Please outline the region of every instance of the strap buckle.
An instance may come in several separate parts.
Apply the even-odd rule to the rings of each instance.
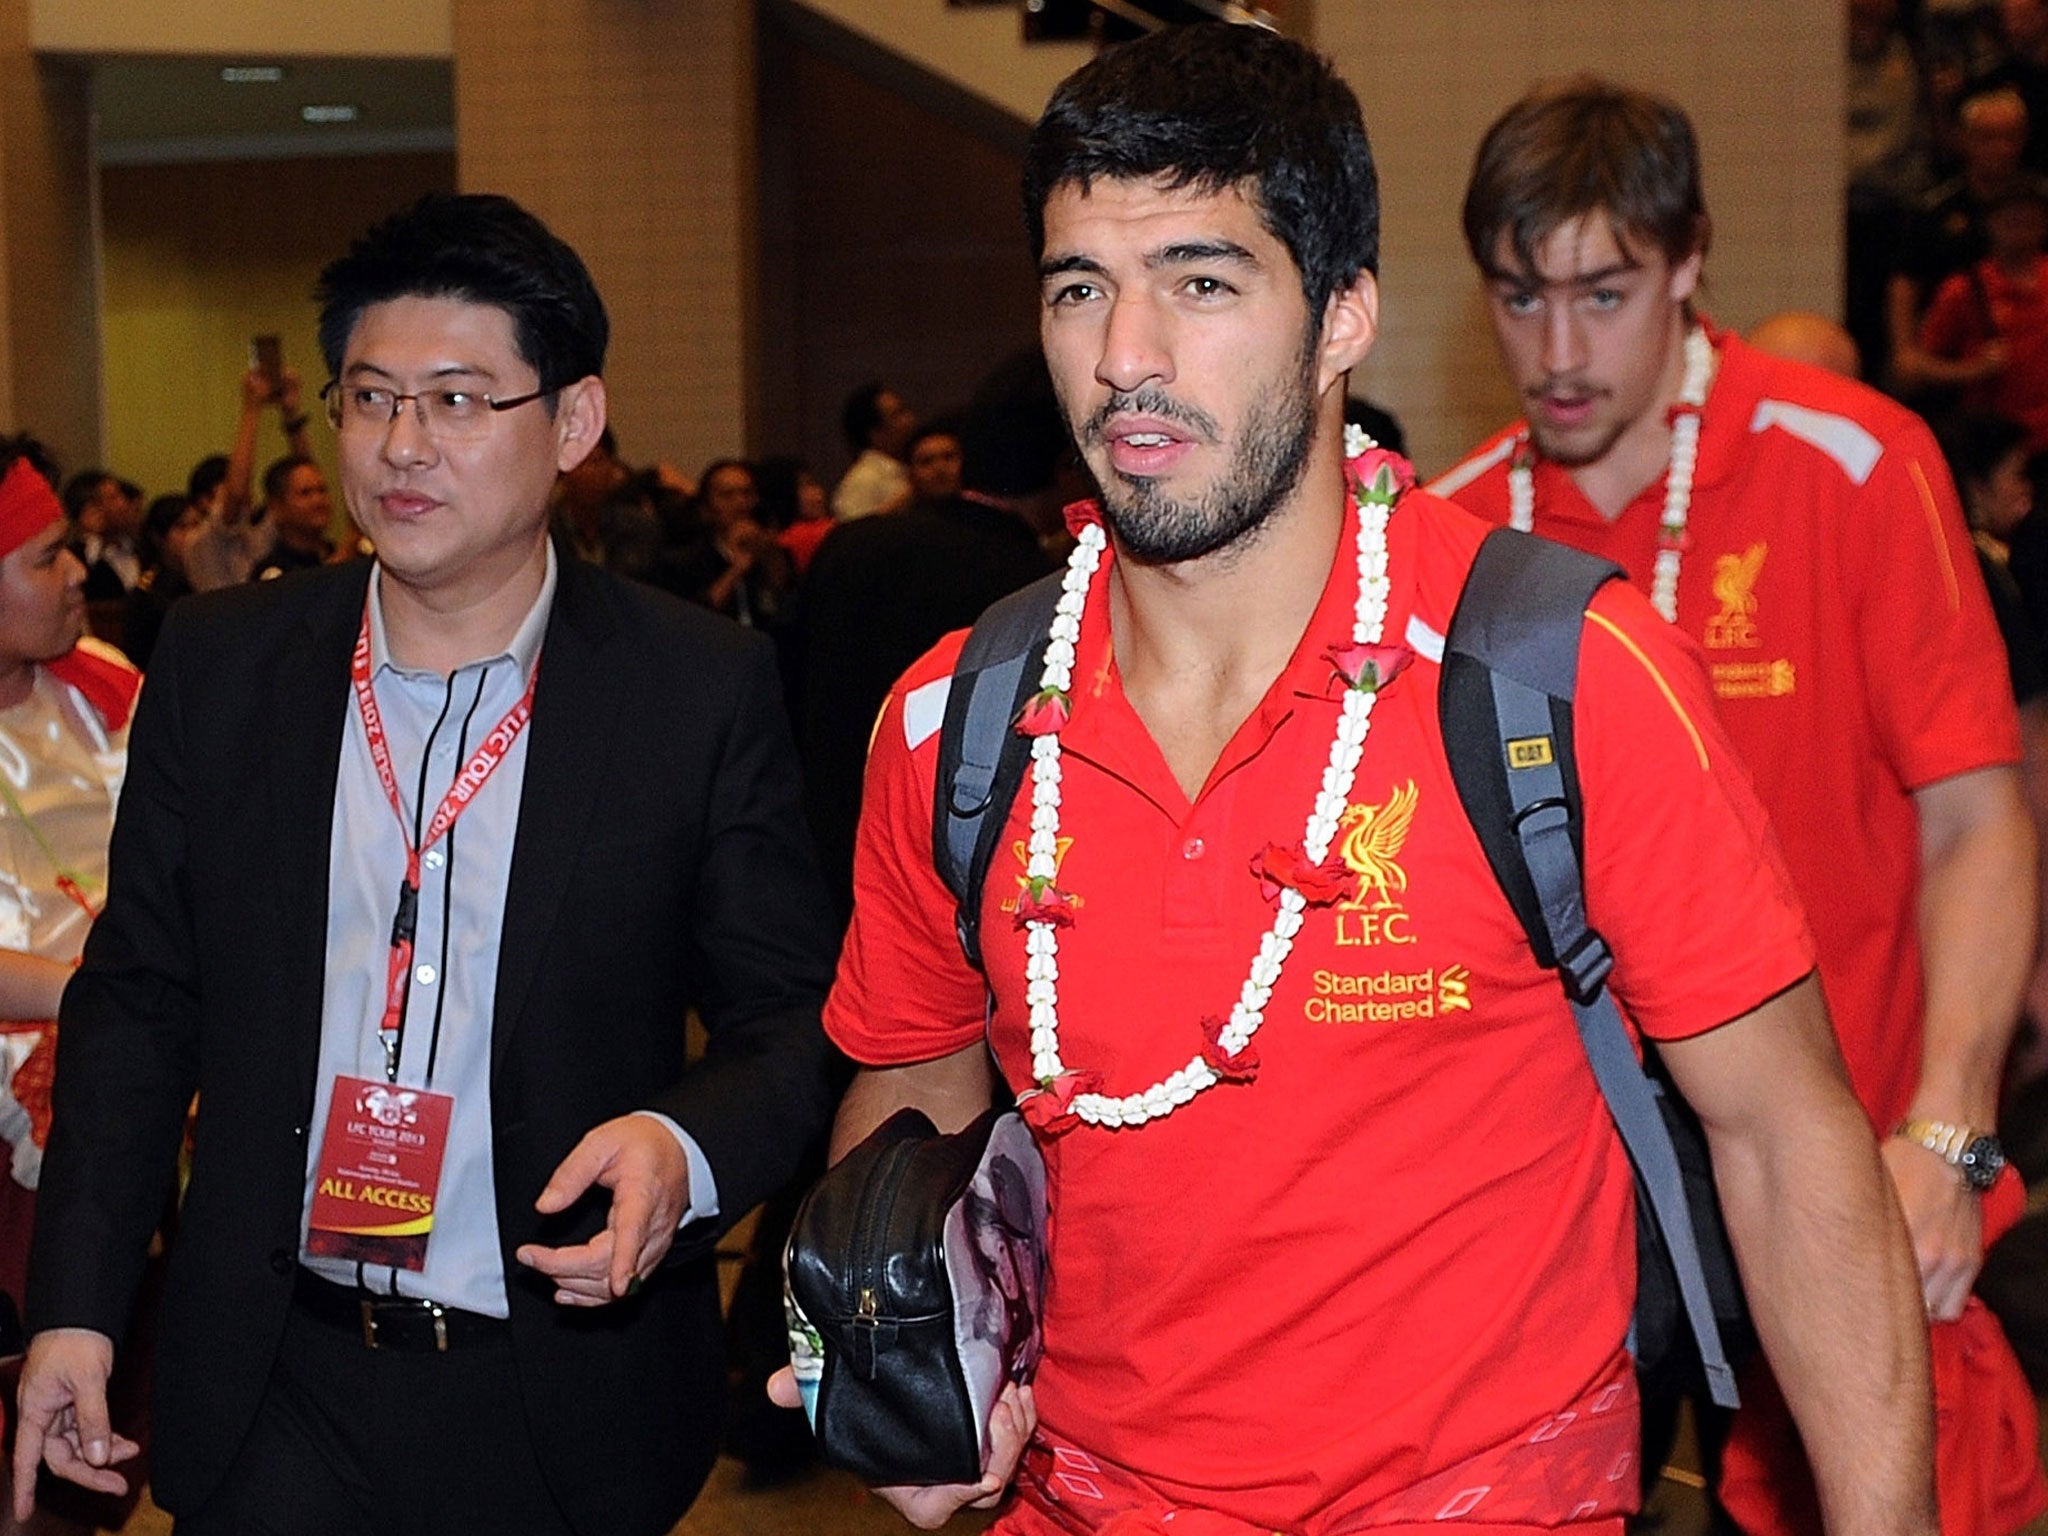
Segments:
[[[1589,1005],[1598,997],[1613,966],[1613,954],[1600,935],[1589,929],[1583,932],[1567,952],[1558,954],[1558,964],[1565,989],[1573,1001],[1582,1006]]]

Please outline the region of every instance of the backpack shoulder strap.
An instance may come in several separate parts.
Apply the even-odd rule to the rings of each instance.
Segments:
[[[980,967],[979,933],[980,891],[1030,755],[1030,742],[1011,727],[1038,679],[1063,576],[1058,571],[992,604],[975,623],[956,663],[944,713],[934,797],[934,854],[937,870],[956,902],[956,931],[969,962]]]
[[[1613,954],[1586,918],[1583,870],[1581,801],[1570,726],[1584,611],[1599,588],[1622,573],[1613,564],[1529,535],[1501,528],[1486,538],[1468,578],[1446,641],[1439,702],[1447,758],[1469,820],[1542,966],[1559,971],[1585,1052],[1665,1240],[1714,1401],[1734,1406],[1734,1376],[1721,1341],[1676,1151],[1657,1098],[1662,1089],[1645,1073],[1606,985]]]
[[[1584,610],[1599,587],[1620,574],[1618,567],[1558,544],[1508,529],[1497,529],[1484,540],[1468,576],[1445,643],[1438,708],[1449,767],[1471,825],[1542,967],[1560,967],[1553,931],[1585,929],[1578,868],[1581,840],[1572,711]],[[1537,765],[1555,769],[1557,807],[1544,824],[1566,834],[1570,868],[1554,871],[1547,859],[1543,874],[1560,909],[1548,912],[1516,833],[1517,801],[1509,783]],[[1513,728],[1497,702],[1501,686],[1512,684]]]

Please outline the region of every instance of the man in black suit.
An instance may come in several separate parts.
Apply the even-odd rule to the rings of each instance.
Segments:
[[[107,906],[65,1001],[56,1113],[32,1269],[14,1506],[27,1514],[37,1460],[89,1487],[117,1487],[130,1445],[107,1428],[103,1386],[170,1179],[187,1105],[198,1092],[195,1150],[168,1283],[156,1382],[155,1488],[184,1531],[661,1531],[678,1519],[712,1461],[720,1377],[711,1237],[783,1180],[831,1109],[817,1006],[831,966],[831,923],[802,835],[796,775],[766,642],[555,552],[546,538],[548,490],[603,432],[605,312],[577,256],[507,199],[439,196],[376,227],[323,275],[321,330],[345,498],[379,558],[193,599],[168,622],[135,727]],[[685,1069],[683,1021],[695,1005],[709,1033],[704,1060]]]

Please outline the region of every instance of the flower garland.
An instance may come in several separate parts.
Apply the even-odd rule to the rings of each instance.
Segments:
[[[1075,922],[1074,897],[1057,887],[1061,773],[1060,733],[1069,718],[1075,647],[1086,597],[1107,540],[1100,522],[1084,526],[1068,564],[1037,692],[1019,717],[1017,729],[1032,737],[1032,812],[1025,881],[1015,919],[1026,932],[1026,991],[1034,1088],[1019,1096],[1020,1111],[1044,1134],[1057,1135],[1082,1122],[1111,1128],[1135,1127],[1163,1117],[1221,1081],[1250,1081],[1259,1066],[1253,1042],[1309,905],[1333,901],[1348,888],[1329,857],[1364,746],[1377,694],[1413,659],[1406,647],[1381,644],[1389,597],[1387,525],[1396,503],[1413,481],[1408,466],[1353,427],[1346,428],[1345,453],[1359,513],[1357,544],[1359,586],[1350,645],[1329,648],[1334,677],[1344,683],[1342,707],[1326,770],[1300,846],[1267,849],[1253,865],[1278,909],[1229,1016],[1201,1020],[1202,1050],[1177,1070],[1143,1090],[1116,1097],[1101,1092],[1100,1074],[1071,1070],[1060,1054],[1058,987],[1059,930]]]
[[[1694,323],[1684,342],[1685,367],[1678,402],[1672,409],[1670,423],[1672,437],[1664,508],[1660,520],[1651,591],[1651,604],[1666,621],[1676,623],[1678,582],[1683,552],[1687,545],[1686,531],[1702,416],[1714,360],[1713,348],[1703,326]],[[1532,531],[1534,514],[1533,451],[1526,426],[1517,437],[1509,472],[1510,526],[1524,532]]]

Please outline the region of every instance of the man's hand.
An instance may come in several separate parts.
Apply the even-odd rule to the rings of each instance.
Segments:
[[[567,1248],[522,1246],[514,1257],[556,1282],[555,1301],[568,1306],[601,1306],[634,1291],[662,1260],[689,1205],[688,1161],[680,1143],[666,1125],[648,1115],[633,1114],[606,1121],[586,1135],[556,1169],[534,1206],[543,1215],[559,1214],[595,1185],[609,1189],[612,1198],[605,1229],[583,1245]]]
[[[23,1523],[34,1513],[36,1469],[43,1460],[57,1475],[92,1490],[117,1495],[126,1493],[126,1479],[112,1467],[139,1454],[139,1444],[111,1431],[105,1390],[112,1368],[115,1347],[109,1336],[80,1327],[43,1331],[33,1338],[22,1370],[17,1397],[20,1424],[13,1462],[13,1515]]]
[[[283,417],[288,420],[301,416],[302,381],[299,373],[287,367],[281,370],[274,399]]]
[[[1960,1318],[1983,1259],[1980,1198],[1937,1153],[1900,1136],[1885,1138],[1880,1150],[1906,1219],[1930,1322],[1950,1322]]]
[[[996,1402],[989,1425],[988,1455],[983,1475],[977,1483],[928,1486],[890,1486],[872,1490],[914,1526],[927,1530],[939,1528],[962,1508],[994,1508],[1009,1485],[1038,1422],[1031,1387],[1008,1382]],[[783,1408],[800,1408],[801,1400],[793,1372],[787,1366],[771,1376],[767,1388],[770,1399]]]

